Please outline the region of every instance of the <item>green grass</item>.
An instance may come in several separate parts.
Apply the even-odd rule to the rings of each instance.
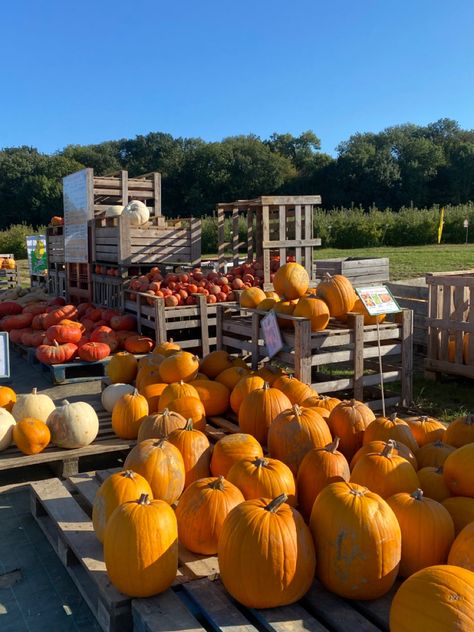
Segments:
[[[460,416],[465,415],[474,411],[474,392],[472,380],[465,379],[461,377],[453,377],[443,376],[442,382],[436,382],[424,379],[421,375],[415,374],[414,385],[414,402],[417,408],[428,414],[438,418],[445,422],[449,422]]]
[[[390,276],[392,280],[396,280],[423,276],[429,272],[441,272],[474,268],[474,245],[448,245],[443,244],[439,245],[412,246],[408,247],[386,247],[351,249],[316,249],[316,259],[327,259],[343,257],[388,257],[390,261]]]

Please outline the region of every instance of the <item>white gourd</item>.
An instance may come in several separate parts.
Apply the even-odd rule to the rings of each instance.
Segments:
[[[112,205],[105,209],[105,217],[116,217],[121,215],[124,209],[125,208],[121,205]]]
[[[150,213],[148,208],[142,201],[133,200],[123,209],[123,215],[128,217],[132,226],[140,226],[148,222],[150,218]]]
[[[13,438],[12,439],[13,427],[16,423],[12,414],[5,409],[0,407],[0,451],[4,450],[10,446],[12,442]]]
[[[12,414],[16,421],[29,417],[45,422],[50,414],[55,408],[55,404],[51,398],[45,394],[38,393],[37,388],[33,388],[32,393],[17,395],[17,400],[13,407]]]
[[[133,385],[121,383],[114,383],[106,387],[102,393],[101,398],[102,405],[105,410],[111,413],[116,402],[124,395],[128,393],[133,393],[135,389]]]
[[[99,429],[99,421],[96,413],[92,406],[85,402],[78,402],[70,403],[65,399],[61,405],[51,412],[46,422],[51,432],[51,442],[59,447],[66,448],[80,448],[91,444],[97,436]]]

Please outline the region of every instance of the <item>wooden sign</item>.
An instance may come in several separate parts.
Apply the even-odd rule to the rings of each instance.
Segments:
[[[65,247],[65,263],[88,263],[88,221],[93,218],[93,169],[84,169],[63,178],[64,235]]]
[[[359,288],[355,288],[355,290],[362,302],[369,315],[374,316],[391,313],[396,313],[402,311],[389,289],[382,285],[380,286],[371,286]]]
[[[272,309],[261,321],[260,323],[268,357],[271,358],[277,354],[284,346],[275,312]]]
[[[10,377],[10,366],[9,343],[9,338],[7,332],[0,332],[0,380],[6,379]]]
[[[46,275],[48,267],[46,245],[46,235],[31,235],[26,237],[27,252],[30,276],[35,275],[37,276]]]

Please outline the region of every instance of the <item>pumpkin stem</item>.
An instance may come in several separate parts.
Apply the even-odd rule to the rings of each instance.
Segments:
[[[356,405],[357,401],[357,400],[353,398],[354,399],[351,399],[349,403],[350,403],[350,406],[354,407]]]
[[[264,457],[257,457],[253,462],[253,464],[257,467],[267,467],[269,463],[268,459],[267,459]]]
[[[335,436],[333,441],[325,446],[324,449],[328,452],[329,452],[333,454],[336,452],[340,442],[340,438],[341,437]]]
[[[193,429],[193,423],[192,418],[189,418],[186,422],[184,428],[184,430],[188,431],[192,431]]]
[[[397,420],[397,413],[395,412],[390,415],[390,419],[393,423],[394,422]]]
[[[64,399],[61,403],[62,406],[65,406],[70,405],[70,402],[66,399]]]
[[[443,475],[443,466],[438,466],[435,471],[437,474],[442,475]]]
[[[267,390],[271,387],[270,386],[268,382],[264,382],[264,384],[262,388],[264,389],[262,390]]]
[[[390,439],[389,439],[386,444],[381,453],[380,452],[381,456],[382,456],[390,458],[392,456],[392,452],[395,447],[394,441]]]
[[[149,505],[150,503],[150,501],[148,495],[149,494],[143,493],[140,497],[137,502],[140,505]]]
[[[271,501],[264,509],[268,511],[274,513],[278,510],[280,506],[288,500],[288,495],[284,493],[278,496]]]
[[[120,473],[122,477],[131,479],[135,478],[135,473],[133,470],[127,469],[129,470],[125,470]]]
[[[426,422],[428,420],[428,416],[426,415],[422,415],[419,417],[419,421],[422,422]]]
[[[419,487],[418,489],[414,491],[410,496],[416,500],[422,500],[423,498],[423,492]]]
[[[301,408],[297,403],[293,404],[292,409],[294,413],[296,416],[300,416],[301,414]]]
[[[222,491],[224,490],[224,480],[225,480],[224,476],[220,475],[208,485],[210,488]]]
[[[135,397],[139,395],[139,392],[137,388],[135,388],[133,392],[133,396]]]
[[[34,387],[32,390],[32,394],[35,395],[37,394],[37,387]]]

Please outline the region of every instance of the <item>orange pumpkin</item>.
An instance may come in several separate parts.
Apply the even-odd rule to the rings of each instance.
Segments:
[[[112,427],[117,436],[124,439],[133,439],[137,438],[139,428],[143,418],[148,415],[149,410],[146,398],[135,389],[133,393],[127,393],[120,398],[114,406],[112,413]]]
[[[199,369],[199,361],[197,357],[190,353],[185,351],[181,351],[165,358],[158,368],[159,373],[161,377],[161,381],[168,383],[183,381],[188,382],[192,381],[195,377]]]
[[[474,415],[467,415],[456,419],[450,423],[446,429],[443,441],[452,446],[458,448],[469,443],[474,443]]]
[[[184,397],[188,397],[199,398],[199,395],[196,389],[192,385],[182,381],[179,382],[168,384],[161,395],[159,403],[159,410],[164,410],[165,408],[169,408],[169,403],[174,400]]]
[[[185,488],[198,479],[204,478],[210,476],[210,464],[211,450],[209,441],[205,434],[198,430],[194,429],[192,421],[189,419],[183,428],[177,429],[171,432],[168,436],[168,441],[178,448],[183,458],[185,473]]]
[[[235,463],[245,458],[250,459],[263,457],[263,451],[261,445],[252,435],[243,433],[234,433],[222,437],[215,445],[212,454],[210,466],[213,476],[227,476],[230,469]]]
[[[237,384],[241,379],[249,374],[249,370],[239,367],[232,366],[231,368],[226,369],[220,373],[214,380],[225,385],[231,392]]]
[[[377,453],[381,452],[388,444],[388,442],[380,441],[371,441],[371,442],[362,446],[354,455],[350,462],[350,469],[353,470],[357,462],[366,454]],[[396,441],[391,440],[392,454],[402,457],[409,462],[416,471],[418,468],[418,463],[416,457],[406,445]]]
[[[240,380],[233,389],[230,396],[230,406],[234,413],[238,414],[243,399],[252,391],[263,387],[265,382],[263,378],[257,375],[247,375]]]
[[[438,440],[443,440],[443,438],[446,427],[442,422],[438,420],[422,414],[420,417],[408,418],[404,421],[409,425],[415,439],[420,447]]]
[[[425,496],[434,500],[441,502],[452,495],[444,479],[443,472],[443,466],[437,467],[425,467],[418,470],[417,474],[420,482],[420,486]]]
[[[277,314],[289,316],[293,316],[296,305],[295,301],[288,301],[282,300],[275,304],[274,308],[274,312]],[[282,329],[292,329],[294,325],[292,320],[287,318],[281,318],[277,318],[278,325]]]
[[[199,398],[186,396],[172,400],[168,405],[168,409],[179,414],[186,419],[192,419],[193,427],[197,430],[204,431],[206,427],[206,412],[203,404]]]
[[[106,368],[106,373],[112,383],[132,383],[137,375],[138,365],[136,358],[131,354],[125,351],[114,354]]]
[[[228,480],[240,489],[246,500],[257,498],[273,498],[277,492],[285,493],[288,497],[287,502],[292,506],[296,506],[296,490],[294,477],[290,469],[282,462],[276,459],[265,457],[258,457],[254,459],[243,459],[235,463],[230,469],[227,476]]]
[[[159,400],[163,392],[168,385],[165,383],[154,383],[152,384],[148,384],[142,388],[141,393],[147,400],[149,407],[149,414],[152,414],[158,412]]]
[[[318,393],[312,388],[291,375],[288,376],[284,375],[275,380],[273,387],[283,392],[288,398],[292,404],[302,404],[307,399],[318,395]]]
[[[284,370],[279,367],[274,366],[270,364],[264,364],[257,372],[257,376],[259,376],[265,381],[263,382],[268,382],[271,387],[275,381],[280,377],[285,374]]]
[[[329,322],[330,315],[328,307],[324,301],[314,297],[309,297],[307,298],[300,298],[293,312],[293,316],[306,318],[310,320],[311,324],[311,331],[315,332],[325,330]]]
[[[416,452],[418,448],[418,444],[414,438],[409,425],[394,413],[389,418],[383,417],[378,417],[368,425],[364,433],[363,440],[364,444],[377,440],[387,441],[391,439],[404,443],[409,447],[412,452]]]
[[[154,384],[163,383],[160,372],[159,371],[159,367],[149,364],[139,369],[136,378],[136,388],[141,394],[145,388],[150,385]]]
[[[214,416],[223,415],[227,410],[229,406],[230,392],[223,384],[209,380],[196,380],[190,383],[196,389],[203,404],[207,416]]]
[[[48,426],[42,421],[28,417],[17,422],[13,427],[13,441],[20,451],[27,455],[37,454],[43,451],[51,441],[51,435]]]
[[[139,335],[132,335],[125,338],[124,344],[125,350],[131,353],[136,354],[146,354],[152,351],[154,346],[154,342],[151,338]]]
[[[249,287],[242,291],[239,301],[242,308],[257,308],[258,304],[263,301],[266,297],[264,292],[258,287]]]
[[[326,274],[317,287],[317,296],[327,303],[331,317],[339,318],[344,316],[353,309],[357,297],[350,281],[342,275],[332,275]]]
[[[0,386],[0,407],[4,408],[11,413],[12,408],[16,401],[16,395],[15,391],[11,388],[7,386]]]
[[[374,325],[378,323],[380,324],[385,320],[386,316],[385,314],[375,315],[377,316],[371,316],[365,307],[360,298],[357,297],[353,307],[350,311],[357,314],[362,314],[364,318],[364,325]],[[341,320],[345,321],[347,318],[342,317]]]
[[[179,344],[174,342],[172,338],[171,340],[160,343],[156,345],[153,351],[154,354],[158,354],[166,357],[175,353],[182,350]]]
[[[446,459],[455,449],[454,447],[438,440],[434,442],[426,444],[418,449],[415,453],[419,468],[428,467],[437,467],[443,465]]]
[[[232,367],[232,358],[227,351],[214,351],[204,357],[200,364],[199,371],[211,379],[215,379],[223,371]]]
[[[253,435],[262,445],[266,445],[268,430],[275,417],[284,410],[291,408],[291,402],[283,392],[264,383],[263,388],[257,389],[250,392],[244,399],[239,409],[239,426],[242,432]]]
[[[137,441],[140,442],[146,439],[159,438],[167,437],[172,431],[178,428],[182,428],[186,422],[186,418],[185,418],[176,412],[165,409],[165,410],[142,418],[138,433]]]
[[[278,269],[274,276],[273,283],[274,288],[278,295],[288,300],[296,299],[303,296],[306,292],[309,286],[310,279],[308,273],[304,267],[297,263],[290,262],[283,265]]]
[[[353,399],[351,400],[342,402],[335,407],[331,412],[328,421],[328,425],[333,435],[340,437],[340,450],[349,461],[354,455],[362,446],[364,433],[368,426],[376,418],[373,412],[368,406]]]

